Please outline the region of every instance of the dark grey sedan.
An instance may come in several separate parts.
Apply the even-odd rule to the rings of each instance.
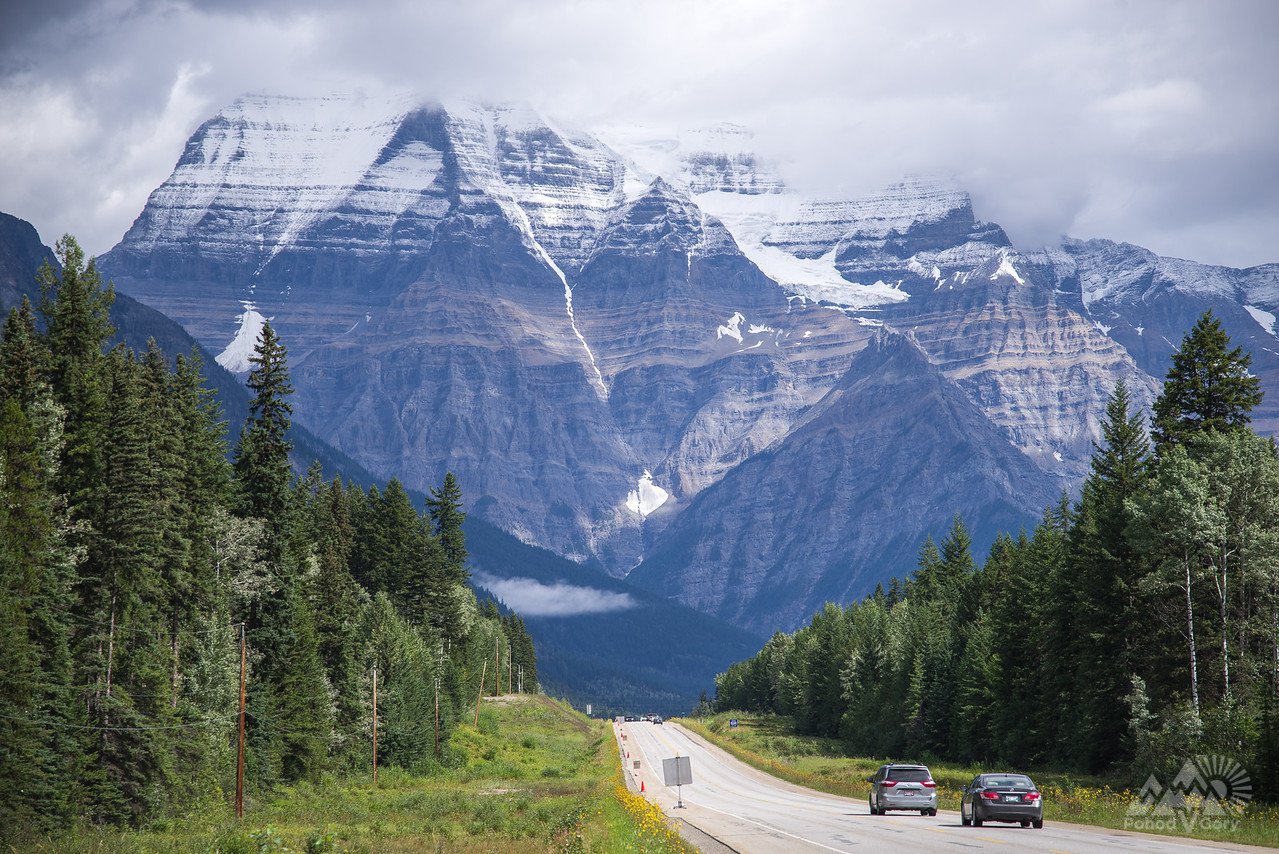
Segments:
[[[964,790],[961,805],[961,821],[963,825],[979,827],[986,821],[1016,822],[1025,827],[1043,828],[1043,797],[1031,779],[1022,774],[998,773],[978,775]]]

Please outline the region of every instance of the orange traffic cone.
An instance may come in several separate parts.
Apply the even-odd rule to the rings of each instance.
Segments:
[[[645,792],[645,785],[643,780],[641,780],[641,787],[640,792],[643,793]]]

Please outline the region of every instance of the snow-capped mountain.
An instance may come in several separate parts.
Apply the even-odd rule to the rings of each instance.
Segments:
[[[1238,339],[1279,349],[1273,330],[1279,303],[1277,268],[1235,271],[1157,258],[1142,250],[1096,241],[1018,253],[999,226],[978,220],[968,194],[945,180],[912,178],[861,198],[824,198],[794,191],[755,146],[750,130],[730,125],[673,133],[630,128],[577,131],[526,108],[351,97],[307,99],[252,95],[204,123],[122,241],[101,261],[120,289],[180,320],[225,365],[238,371],[263,319],[270,318],[290,350],[299,414],[310,428],[376,472],[422,488],[455,470],[475,512],[534,543],[635,579],[757,630],[792,625],[825,597],[846,598],[906,570],[923,531],[940,531],[958,510],[982,536],[1037,517],[1045,501],[1082,478],[1105,398],[1120,377],[1149,401],[1172,347],[1204,305],[1218,307]],[[1279,355],[1258,370],[1269,387],[1279,380]]]

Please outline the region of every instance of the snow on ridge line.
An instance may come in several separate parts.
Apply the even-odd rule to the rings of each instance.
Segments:
[[[238,317],[239,324],[236,334],[215,360],[221,366],[232,373],[244,373],[252,368],[251,358],[254,354],[257,342],[267,318],[258,312],[254,303],[250,301],[241,301],[244,311]]]

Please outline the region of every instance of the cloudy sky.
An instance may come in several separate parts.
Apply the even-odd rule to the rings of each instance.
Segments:
[[[0,20],[0,209],[33,221],[47,243],[71,231],[95,254],[112,247],[174,165],[190,132],[221,107],[248,90],[287,93],[412,91],[426,98],[469,97],[492,101],[526,101],[571,125],[691,126],[731,120],[756,128],[762,152],[780,160],[793,183],[825,192],[863,192],[907,173],[953,174],[972,191],[979,216],[1000,222],[1023,248],[1052,242],[1061,234],[1126,240],[1172,255],[1242,267],[1279,259],[1279,4],[1271,0],[960,2],[817,0],[613,0],[468,0],[464,2],[301,0],[6,0]]]

